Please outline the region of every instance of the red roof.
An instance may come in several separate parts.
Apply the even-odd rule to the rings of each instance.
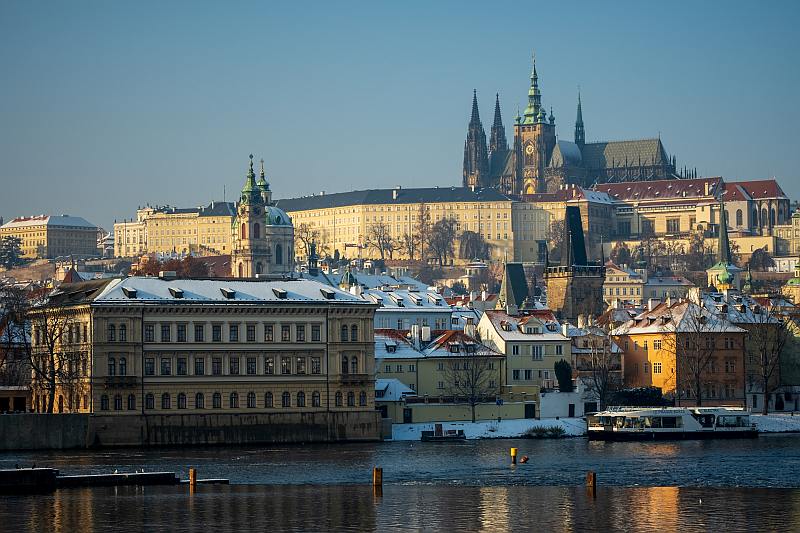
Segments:
[[[754,199],[781,198],[785,198],[786,196],[775,179],[769,179],[767,180],[757,180],[731,183],[731,185],[736,185],[740,186]]]
[[[614,200],[657,200],[687,197],[697,197],[716,196],[722,180],[721,176],[707,178],[663,180],[598,184],[595,190],[606,193]],[[705,191],[708,184],[708,192]]]
[[[749,193],[738,183],[725,183],[725,190],[724,201],[746,201],[752,199]]]

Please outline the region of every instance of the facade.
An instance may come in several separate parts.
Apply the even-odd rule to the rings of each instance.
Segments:
[[[80,217],[65,215],[57,216],[47,215],[16,218],[0,226],[0,238],[7,237],[16,237],[20,239],[22,254],[24,258],[32,258],[53,259],[60,256],[95,257],[99,256],[97,245],[98,233],[99,229],[93,224]]]
[[[796,211],[792,215],[788,223],[774,226],[773,231],[777,239],[776,248],[776,255],[783,256],[790,256],[797,257],[800,253],[800,211]]]
[[[84,412],[117,415],[140,414],[267,413],[374,411],[374,353],[373,322],[375,305],[342,291],[308,280],[190,280],[131,277],[63,285],[52,294],[49,310],[67,318],[60,352],[75,354],[68,363],[72,381],[59,380],[54,404],[54,412]],[[32,318],[34,350],[45,356],[43,324],[35,313]],[[45,410],[47,396],[41,383],[33,382],[33,406],[38,411]]]
[[[472,111],[464,150],[463,187],[493,187],[506,194],[528,194],[554,192],[566,184],[575,184],[589,188],[596,183],[623,181],[641,181],[687,177],[691,172],[676,173],[676,159],[667,155],[660,139],[645,139],[629,141],[587,142],[580,93],[578,99],[574,136],[574,141],[557,140],[552,107],[549,114],[543,104],[537,69],[534,61],[528,93],[528,102],[523,115],[515,117],[513,146],[508,145],[501,115],[499,96],[496,97],[493,123],[488,146],[478,112],[477,95],[473,94]]]
[[[790,201],[775,179],[726,183],[724,198],[728,212],[728,223],[731,228],[752,234],[763,235],[773,235],[775,227],[790,223],[791,216]]]
[[[642,268],[632,269],[625,265],[618,266],[607,262],[605,279],[603,285],[604,302],[609,305],[618,300],[635,305],[642,305],[650,299],[657,299],[664,300],[669,297],[674,299],[687,297],[690,290],[694,285],[685,278],[678,276],[649,275],[647,269]]]
[[[386,329],[410,330],[413,325],[423,328],[427,327],[429,331],[438,331],[451,329],[452,313],[451,308],[441,295],[434,292],[424,292],[405,290],[388,290],[368,289],[361,294],[363,298],[378,305],[375,314],[375,329]]]

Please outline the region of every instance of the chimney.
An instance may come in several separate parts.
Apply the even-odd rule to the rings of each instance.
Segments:
[[[710,189],[710,185],[708,181],[704,182],[704,186],[705,196],[708,196],[709,194]]]
[[[419,350],[421,349],[420,336],[420,326],[416,324],[411,324],[411,338],[412,344],[415,349]]]
[[[660,299],[655,298],[652,298],[648,299],[648,311],[652,311],[659,305],[660,301]]]
[[[586,318],[584,314],[579,314],[577,318],[577,327],[583,330],[586,326]]]
[[[512,304],[508,304],[506,307],[506,313],[510,316],[515,316],[518,314],[518,310],[517,306]]]
[[[700,305],[701,297],[701,291],[699,287],[690,287],[688,294],[688,300],[693,303]]]
[[[177,278],[177,272],[175,271],[159,271],[159,273],[158,277],[163,280],[173,280]]]
[[[487,294],[486,290],[482,290],[481,295],[481,301],[483,301],[485,302],[487,298]]]
[[[470,337],[475,338],[476,334],[476,328],[475,324],[467,323],[464,328],[464,333]]]
[[[474,302],[476,298],[476,294],[475,291],[470,291],[469,294],[469,300],[470,302]]]
[[[397,185],[392,191],[392,196],[393,200],[397,200],[398,199],[399,191],[401,190],[401,186],[399,185]]]
[[[565,323],[562,324],[562,335],[565,337],[569,337],[569,324],[565,322]]]

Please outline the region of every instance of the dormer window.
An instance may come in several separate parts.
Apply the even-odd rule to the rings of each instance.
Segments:
[[[235,290],[234,290],[222,287],[224,288],[220,288],[220,291],[225,298],[230,299],[234,299],[235,297]]]
[[[184,297],[184,293],[182,289],[174,287],[169,287],[168,289],[173,298],[175,298],[179,299]]]
[[[449,348],[449,352],[452,353],[458,353],[460,352],[460,348],[458,343],[454,342],[450,342],[448,346]]]
[[[279,299],[286,299],[288,295],[287,291],[283,289],[275,288],[272,289],[274,295]]]

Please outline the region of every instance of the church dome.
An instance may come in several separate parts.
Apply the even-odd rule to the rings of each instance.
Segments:
[[[265,209],[266,225],[271,226],[292,226],[291,218],[286,213],[286,212],[279,208],[274,206],[267,206]]]

